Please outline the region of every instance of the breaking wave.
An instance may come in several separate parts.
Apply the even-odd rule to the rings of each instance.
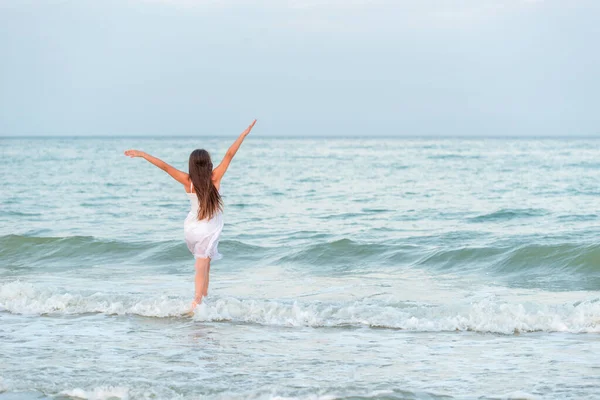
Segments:
[[[508,334],[540,331],[549,332],[600,333],[600,298],[583,300],[578,302],[553,305],[533,303],[512,303],[490,296],[474,301],[466,301],[453,304],[433,304],[365,299],[351,302],[320,302],[278,301],[221,297],[211,298],[199,307],[194,317],[196,321],[246,323],[278,326],[344,328],[362,327],[419,331],[469,331]],[[16,314],[43,315],[74,315],[90,313],[100,313],[110,315],[137,315],[147,317],[181,317],[185,312],[189,303],[187,299],[165,296],[150,298],[132,295],[111,295],[100,293],[86,294],[65,292],[55,289],[39,288],[28,283],[14,281],[0,285],[0,310]]]

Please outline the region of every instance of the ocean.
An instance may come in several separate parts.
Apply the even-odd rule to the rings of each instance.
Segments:
[[[197,147],[209,150],[216,165],[234,138],[0,138],[0,399],[600,399],[600,141],[592,139],[430,138],[272,138],[249,135],[222,182],[225,225],[219,248],[225,258],[212,263],[209,295],[193,318],[182,318],[193,297],[194,261],[183,240],[183,221],[190,207],[183,187],[147,161],[123,156],[124,149],[141,149],[186,171],[188,154]]]

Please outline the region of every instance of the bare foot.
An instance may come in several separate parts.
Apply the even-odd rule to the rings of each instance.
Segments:
[[[191,309],[187,312],[182,315],[185,317],[191,317],[194,315],[197,305],[201,303],[201,299],[199,303],[195,300],[194,300],[191,305]]]

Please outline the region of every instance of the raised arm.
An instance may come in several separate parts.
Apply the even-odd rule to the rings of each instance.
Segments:
[[[223,176],[227,170],[231,161],[235,155],[246,136],[248,135],[256,123],[258,121],[254,120],[240,135],[234,143],[230,147],[227,151],[223,159],[219,165],[213,170],[213,181],[218,185]]]
[[[165,162],[142,151],[134,150],[127,150],[124,154],[132,158],[137,157],[141,157],[145,159],[154,165],[168,173],[172,177],[179,182],[185,186],[189,185],[189,175],[173,167]]]

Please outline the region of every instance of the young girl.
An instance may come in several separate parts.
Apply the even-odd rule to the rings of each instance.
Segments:
[[[214,170],[209,153],[203,149],[196,149],[189,156],[189,174],[177,169],[157,158],[138,150],[127,150],[124,154],[130,157],[142,157],[167,173],[177,181],[182,184],[190,199],[191,209],[184,223],[185,240],[189,249],[196,259],[195,266],[196,271],[195,282],[195,296],[188,314],[192,314],[197,305],[201,303],[203,297],[207,296],[211,260],[216,260],[222,257],[217,248],[223,225],[222,211],[223,205],[219,190],[221,180],[234,156],[245,138],[249,134],[256,123],[255,119],[248,128],[242,132],[236,141],[231,145],[220,164]]]

